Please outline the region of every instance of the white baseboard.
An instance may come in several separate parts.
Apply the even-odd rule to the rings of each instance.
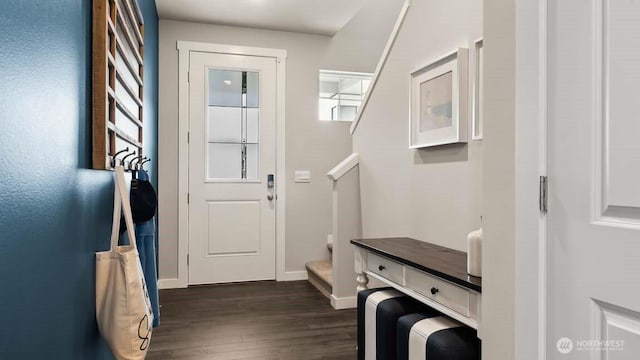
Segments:
[[[171,278],[169,279],[162,279],[158,280],[158,289],[164,289],[186,288],[189,286],[185,282],[178,278]],[[308,275],[306,271],[293,271],[289,272],[284,272],[281,276],[277,278],[277,281],[295,281],[306,280],[308,279]]]
[[[291,271],[289,272],[285,272],[279,276],[277,277],[277,281],[293,281],[308,280],[308,275],[307,271]]]
[[[348,309],[356,308],[357,306],[357,297],[355,296],[338,298],[336,297],[332,294],[330,298],[332,307],[337,310]]]
[[[173,279],[162,279],[158,280],[158,288],[161,289],[169,289],[182,288],[186,288],[187,284],[183,283],[180,279],[176,278],[171,278]]]

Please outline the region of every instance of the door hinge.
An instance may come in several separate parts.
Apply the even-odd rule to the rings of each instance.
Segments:
[[[547,176],[540,176],[539,189],[539,208],[541,213],[545,214],[547,213],[548,205],[548,181]]]
[[[190,72],[187,72],[187,81],[190,82]]]
[[[190,193],[187,193],[187,204],[191,203],[190,202]]]
[[[188,130],[187,135],[187,142],[189,145],[190,141],[190,133]]]
[[[189,261],[190,259],[189,254],[187,254],[187,264],[189,267]]]

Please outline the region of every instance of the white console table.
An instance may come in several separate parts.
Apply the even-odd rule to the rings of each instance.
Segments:
[[[350,241],[356,246],[355,259],[355,270],[357,274],[358,291],[366,289],[371,276],[390,286],[464,324],[478,330],[481,301],[481,278],[468,275],[466,269],[466,253],[409,238],[382,238],[380,239],[360,239]]]

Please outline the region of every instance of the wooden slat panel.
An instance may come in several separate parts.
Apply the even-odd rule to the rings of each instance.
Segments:
[[[141,121],[127,109],[127,107],[123,105],[123,103],[117,99],[117,97],[116,96],[115,103],[118,109],[128,118],[141,128],[143,125]]]
[[[140,23],[138,20],[138,18],[136,14],[134,14],[134,11],[131,4],[128,0],[123,0],[125,8],[126,8],[127,12],[127,16],[129,21],[133,26],[134,30],[134,34],[137,38],[140,46],[144,46],[144,41],[143,36],[140,30],[141,21]]]
[[[136,0],[93,0],[93,119],[93,167],[97,169],[111,169],[110,155],[128,145],[136,148],[138,154],[142,153],[143,75],[143,46],[144,32],[138,6]],[[118,94],[124,98],[120,100],[116,93],[117,88]]]
[[[115,99],[116,97],[115,92],[116,91],[110,88],[109,89],[108,87],[107,92],[110,98]]]
[[[138,94],[132,89],[131,88],[124,78],[120,75],[120,71],[117,71],[116,73],[120,84],[121,84],[133,99],[138,105],[138,106],[142,107],[143,104],[141,99],[140,98],[139,94]]]
[[[135,67],[139,67],[139,64],[132,64],[129,60],[125,53],[125,50],[122,45],[126,42],[122,40],[117,33],[115,25],[111,20],[108,20],[109,29],[114,35],[117,50],[120,54],[126,61],[127,65],[131,71],[136,77],[139,82],[142,83],[140,76],[138,76],[138,72]]]
[[[139,76],[135,73],[133,73],[129,63],[124,55],[120,53],[121,56],[125,62],[127,68],[133,76],[140,87],[141,86],[143,85],[143,81],[140,76]],[[117,63],[115,58],[109,54],[109,61],[110,61],[115,65],[113,66],[117,66]],[[122,69],[117,69],[117,71],[122,71]]]
[[[140,148],[142,148],[142,143],[140,142],[136,139],[118,128],[115,124],[109,123],[108,124],[108,128],[116,134],[116,136],[129,143],[135,147]]]
[[[108,131],[108,135],[107,135],[109,143],[109,151],[106,159],[105,162],[109,162],[109,167],[111,167],[110,161],[111,159],[109,155],[111,154],[115,154],[116,152],[115,137],[115,133],[112,131]]]
[[[115,60],[111,54],[107,52],[108,64],[107,68],[108,74],[108,80],[107,87],[110,88],[115,88],[116,84],[116,74],[117,70]]]
[[[130,136],[137,139],[140,141],[139,133],[141,128],[138,122],[131,120],[129,116],[123,112],[121,107],[116,107],[115,116],[116,119],[115,123],[116,127],[124,132]]]
[[[129,44],[129,48],[133,51],[134,56],[140,65],[144,64],[140,51],[139,44],[136,43],[131,34],[127,25],[121,9],[117,6],[117,12],[118,22],[119,22],[126,39],[127,43]]]
[[[132,9],[133,7],[136,12],[135,13],[137,20],[141,27],[144,25],[144,19],[140,8],[136,0],[124,0],[127,1],[132,1]],[[144,32],[142,32],[143,37],[144,36]]]
[[[107,130],[106,125],[108,116],[107,101],[107,72],[108,66],[107,61],[107,39],[108,33],[107,26],[108,10],[106,4],[103,0],[94,0],[92,12],[93,14],[93,28],[92,32],[93,42],[92,61],[93,71],[92,98],[93,102],[92,107],[92,114],[93,118],[92,125],[93,134],[92,147],[92,158],[93,168],[100,169],[105,169],[107,166],[105,159],[107,158]]]
[[[116,101],[115,97],[111,96],[110,92],[108,99],[108,121],[111,123],[115,123],[115,117],[116,105]]]
[[[140,86],[144,83],[141,77],[138,73],[139,71],[135,68],[142,68],[136,64],[132,64],[129,60],[125,53],[124,55],[124,50],[119,44],[118,47],[118,53],[122,58],[124,61],[127,68],[133,76]]]

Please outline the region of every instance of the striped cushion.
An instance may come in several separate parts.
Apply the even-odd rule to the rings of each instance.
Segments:
[[[481,355],[480,346],[480,341],[475,330],[444,316],[435,316],[431,313],[413,314],[401,317],[397,323],[398,348],[397,355],[397,360],[479,360]]]
[[[404,315],[424,310],[424,305],[405,295],[391,288],[383,288],[362,291],[358,295],[358,360],[394,360],[396,356],[396,345],[397,339],[396,335],[397,319]]]

